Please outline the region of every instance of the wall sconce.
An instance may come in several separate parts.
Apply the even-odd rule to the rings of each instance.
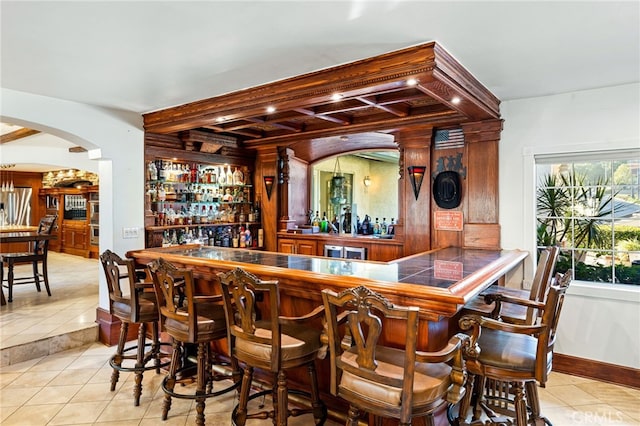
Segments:
[[[371,180],[369,176],[365,176],[363,183],[364,183],[365,187],[369,187],[371,184]]]
[[[418,197],[423,179],[426,172],[426,166],[409,166],[408,169],[414,193],[416,199],[417,201]]]
[[[263,176],[264,183],[267,195],[268,200],[270,200],[271,195],[273,186],[275,181],[275,176]]]

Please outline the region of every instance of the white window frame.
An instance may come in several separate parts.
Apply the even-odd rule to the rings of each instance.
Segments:
[[[595,156],[599,154],[610,156],[614,154],[626,155],[630,152],[640,156],[640,143],[639,139],[629,140],[556,146],[550,145],[545,145],[524,147],[522,152],[523,162],[523,186],[524,218],[525,233],[524,237],[525,245],[534,256],[537,251],[536,222],[536,195],[537,191],[536,172],[536,157],[557,157],[578,158],[582,156]],[[619,299],[620,296],[628,298],[629,291],[636,296],[631,298],[640,301],[640,286],[626,284],[602,283],[574,280],[568,292],[573,293],[601,297],[610,291],[612,299]],[[616,295],[616,292],[623,293],[628,296]],[[534,259],[534,266],[538,260]],[[614,145],[616,148],[607,148]]]

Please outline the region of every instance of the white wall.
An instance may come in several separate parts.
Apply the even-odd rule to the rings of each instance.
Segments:
[[[620,149],[640,149],[640,83],[625,85],[558,95],[502,102],[501,111],[505,122],[500,144],[500,221],[502,232],[502,247],[507,249],[520,248],[533,252],[536,248],[534,215],[535,185],[534,155],[552,154]],[[573,282],[568,292],[559,327],[556,351],[563,354],[636,368],[640,368],[640,286],[590,285]],[[532,267],[529,263],[526,273],[530,279]]]
[[[142,118],[139,114],[108,109],[11,90],[2,88],[0,114],[6,121],[49,133],[89,149],[88,157],[98,164],[86,169],[98,171],[100,179],[100,250],[109,249],[123,255],[127,250],[144,248],[144,198],[142,189],[144,157]],[[28,163],[51,164],[52,154],[47,150],[35,149],[27,153]],[[108,296],[103,272],[97,267],[100,284],[99,306],[108,309]],[[17,162],[25,157],[25,153],[2,148],[2,162]],[[62,162],[67,167],[77,167],[73,157],[66,158],[59,152],[55,157],[56,162]],[[138,238],[123,239],[124,227],[138,229]]]

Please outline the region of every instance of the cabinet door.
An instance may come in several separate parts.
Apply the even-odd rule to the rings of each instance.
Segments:
[[[287,239],[279,239],[278,242],[278,251],[282,253],[293,254],[295,254],[296,250],[296,242],[295,240]]]
[[[316,241],[301,240],[297,242],[297,249],[296,253],[298,254],[309,255],[316,255]]]
[[[376,261],[390,261],[402,257],[402,247],[398,245],[372,244],[369,253],[369,260]]]
[[[88,246],[87,238],[87,234],[86,230],[84,230],[76,229],[75,231],[74,229],[73,240],[73,246],[75,249],[82,250],[87,250]]]

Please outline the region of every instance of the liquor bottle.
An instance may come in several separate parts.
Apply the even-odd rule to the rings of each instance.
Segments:
[[[395,222],[394,218],[391,218],[391,222],[389,226],[388,227],[388,234],[393,235],[395,231]]]
[[[260,222],[261,220],[261,215],[260,200],[259,200],[255,202],[254,217],[255,222]]]
[[[233,175],[233,183],[236,185],[240,185],[244,184],[244,176],[242,172],[236,167],[234,172]]]
[[[328,223],[326,215],[326,212],[323,212],[323,216],[321,221],[320,224],[320,232],[328,232]]]
[[[231,170],[230,165],[227,165],[226,180],[227,184],[229,184],[229,185],[234,183],[233,180],[233,174]]]
[[[166,170],[164,166],[164,162],[161,160],[159,160],[158,163],[158,180],[163,181],[166,179]]]
[[[150,161],[148,165],[147,172],[147,178],[149,181],[158,179],[157,178],[157,172],[156,167],[153,161]]]
[[[379,218],[376,218],[375,222],[373,226],[373,234],[375,235],[379,235],[380,233],[380,227]]]
[[[380,233],[381,235],[385,235],[387,234],[388,226],[387,221],[386,223],[386,218],[383,218],[383,220],[380,226]]]
[[[320,223],[319,214],[317,210],[312,221],[312,233],[316,233],[320,232]]]
[[[220,169],[218,175],[218,183],[222,185],[224,185],[226,182],[226,174],[224,170],[224,166],[220,166]]]

